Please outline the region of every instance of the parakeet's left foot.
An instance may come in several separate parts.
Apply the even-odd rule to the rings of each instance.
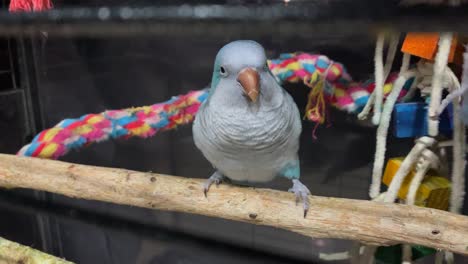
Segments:
[[[213,175],[208,178],[203,185],[203,189],[205,197],[207,197],[207,193],[209,190],[210,186],[214,183],[215,183],[217,187],[220,183],[227,180],[228,179],[219,172],[217,170]]]
[[[301,198],[303,202],[304,214],[304,219],[306,216],[309,208],[309,204],[308,195],[310,195],[310,192],[308,188],[297,179],[293,179],[295,180],[292,180],[294,186],[287,191],[294,193],[296,197],[296,206]]]

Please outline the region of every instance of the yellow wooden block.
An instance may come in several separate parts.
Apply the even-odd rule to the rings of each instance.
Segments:
[[[419,206],[447,210],[449,201],[450,191],[450,182],[445,178],[438,175],[437,172],[430,170],[426,175],[419,188],[416,194],[415,204]],[[399,168],[404,158],[399,156],[398,158],[393,158],[388,161],[383,178],[383,183],[388,186],[390,185],[391,181]],[[411,181],[415,173],[412,169],[407,176],[406,176],[398,193],[398,198],[404,200],[407,195]]]

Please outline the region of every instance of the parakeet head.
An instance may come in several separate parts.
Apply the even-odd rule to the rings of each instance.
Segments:
[[[238,40],[230,43],[221,48],[216,57],[211,86],[211,96],[213,100],[223,101],[227,103],[228,99],[230,104],[240,103],[255,104],[262,100],[268,99],[268,94],[273,91],[267,91],[275,88],[269,87],[272,82],[274,86],[275,81],[268,68],[265,52],[262,46],[255,41],[245,40]]]

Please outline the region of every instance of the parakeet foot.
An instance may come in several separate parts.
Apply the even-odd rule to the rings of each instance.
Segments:
[[[220,173],[219,172],[215,172],[211,177],[207,179],[203,185],[203,189],[205,197],[207,197],[207,193],[209,190],[210,186],[214,183],[215,183],[217,187],[220,183],[227,180],[227,178]]]
[[[309,204],[308,195],[310,195],[310,192],[308,188],[298,180],[294,179],[293,181],[292,179],[293,185],[294,186],[287,191],[294,193],[296,197],[296,206],[301,198],[303,202],[304,214],[304,219],[306,216],[309,208]]]

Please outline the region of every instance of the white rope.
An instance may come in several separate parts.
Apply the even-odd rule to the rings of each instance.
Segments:
[[[387,53],[386,61],[384,66],[382,59],[383,55],[383,50],[384,38],[383,34],[378,36],[376,47],[375,56],[375,96],[374,109],[372,121],[374,125],[379,125],[382,111],[383,95],[384,92],[383,89],[385,82],[389,75],[392,68],[398,45],[399,35],[397,34],[391,36]]]
[[[373,97],[373,102],[367,102],[364,110],[370,111],[371,104],[373,103],[374,107],[374,112],[373,121],[376,116],[378,111],[380,116],[380,114],[383,98],[383,86],[385,81],[384,78],[384,72],[383,51],[384,47],[385,37],[384,33],[378,33],[375,49],[374,60],[374,71],[375,87],[372,93],[374,98]],[[369,104],[369,107],[366,105]]]
[[[428,113],[428,131],[430,136],[438,136],[438,130],[439,122],[437,114],[437,110],[440,104],[442,95],[442,80],[443,74],[447,65],[452,39],[452,33],[441,33],[440,36],[438,50],[435,59],[434,68],[434,72],[432,80],[431,96],[429,108]]]
[[[450,211],[454,213],[460,213],[462,208],[464,199],[465,191],[464,187],[465,187],[464,179],[465,177],[465,155],[466,151],[465,149],[466,145],[465,138],[465,128],[462,122],[461,115],[461,107],[459,97],[455,97],[453,101],[453,122],[454,126],[453,131],[453,140],[454,142],[452,152],[453,150],[452,178],[452,186],[450,202]]]
[[[467,90],[468,88],[468,45],[465,46],[465,51],[463,55],[464,59],[463,67],[463,71],[461,79],[462,80],[461,89],[462,90]],[[462,119],[465,125],[468,125],[468,95],[465,93],[463,97],[462,110]]]
[[[466,148],[466,141],[465,128],[462,122],[462,113],[459,98],[455,98],[453,102],[454,110],[453,109],[454,134],[453,138],[454,142],[453,151],[452,183],[451,202],[450,211],[454,213],[460,213],[463,204],[465,193],[465,170],[466,162],[465,158]],[[460,90],[462,90],[468,86],[468,51],[465,51],[464,56],[462,84]]]
[[[399,71],[399,75],[405,72],[409,69],[411,57],[411,54],[407,53],[403,53],[402,64]]]
[[[456,100],[458,96],[459,97],[460,97],[468,91],[468,83],[466,83],[462,88],[458,79],[451,69],[448,67],[446,67],[446,74],[448,77],[450,83],[446,86],[444,87],[448,87],[452,88],[452,89],[451,93],[446,96],[442,101],[438,109],[437,110],[437,115],[440,115],[450,102]],[[468,69],[466,74],[468,78]],[[460,98],[457,99],[460,101]]]
[[[417,64],[418,74],[413,81],[407,93],[401,100],[402,102],[406,102],[411,100],[413,97],[415,93],[418,88],[417,85],[421,82],[422,78],[420,75],[419,69],[419,65],[422,64],[421,61]]]
[[[432,83],[434,76],[434,70],[435,64],[431,62],[423,60],[420,60],[417,65],[418,70],[421,80],[417,82],[417,87],[421,92],[421,96],[425,98],[430,97],[432,92]],[[449,67],[445,67],[440,77],[440,82],[442,89],[446,87],[449,91],[453,91],[455,87],[459,87],[459,82],[457,78]]]
[[[372,106],[375,100],[375,88],[374,90],[370,95],[367,102],[362,111],[358,114],[358,118],[359,120],[363,120],[367,119],[368,116],[370,112]]]
[[[412,54],[407,53],[403,53],[402,64],[399,71],[399,75],[403,74],[404,72],[408,71],[410,65],[411,55]],[[414,95],[415,89],[416,91],[416,86],[417,80],[415,79],[412,84],[410,88],[407,93],[402,99],[403,102],[409,101]]]
[[[415,203],[416,194],[424,177],[430,168],[438,168],[439,164],[438,158],[430,149],[426,149],[422,151],[420,159],[416,167],[416,173],[411,181],[410,185],[406,199],[406,205],[414,205]]]
[[[419,188],[424,177],[430,168],[437,168],[439,165],[439,161],[437,156],[433,152],[428,149],[422,150],[421,156],[418,163],[416,167],[416,173],[412,179],[410,185],[406,198],[406,205],[414,205],[416,197],[417,191]],[[403,247],[403,263],[411,263],[412,257],[412,249],[411,245],[405,244]]]
[[[389,203],[393,203],[397,197],[398,192],[400,189],[403,181],[409,172],[411,168],[416,161],[419,157],[422,152],[427,148],[433,146],[436,141],[430,137],[422,137],[417,140],[415,145],[403,161],[394,176],[388,188],[387,193],[384,199],[384,202]]]
[[[398,47],[400,35],[396,34],[391,35],[388,49],[386,59],[385,66],[383,63],[384,33],[380,33],[377,38],[374,58],[375,64],[375,69],[374,73],[375,77],[375,86],[374,90],[370,95],[362,111],[358,115],[358,120],[366,120],[374,104],[374,110],[373,123],[377,125],[380,118],[381,112],[381,108],[383,101],[383,87],[387,78],[391,71],[394,60]]]
[[[390,36],[390,40],[386,58],[386,61],[384,67],[384,83],[386,82],[385,81],[388,77],[391,71],[398,47],[400,36],[400,34],[393,34]],[[403,59],[402,66],[403,68],[404,60],[404,56]]]
[[[393,88],[389,95],[387,96],[382,113],[381,121],[379,125],[377,130],[376,143],[376,150],[373,169],[372,177],[372,181],[369,192],[370,197],[373,198],[377,197],[380,193],[380,189],[382,173],[384,163],[386,148],[386,143],[389,125],[394,105],[405,83],[408,79],[417,75],[415,68],[404,73],[398,77],[393,86]]]

